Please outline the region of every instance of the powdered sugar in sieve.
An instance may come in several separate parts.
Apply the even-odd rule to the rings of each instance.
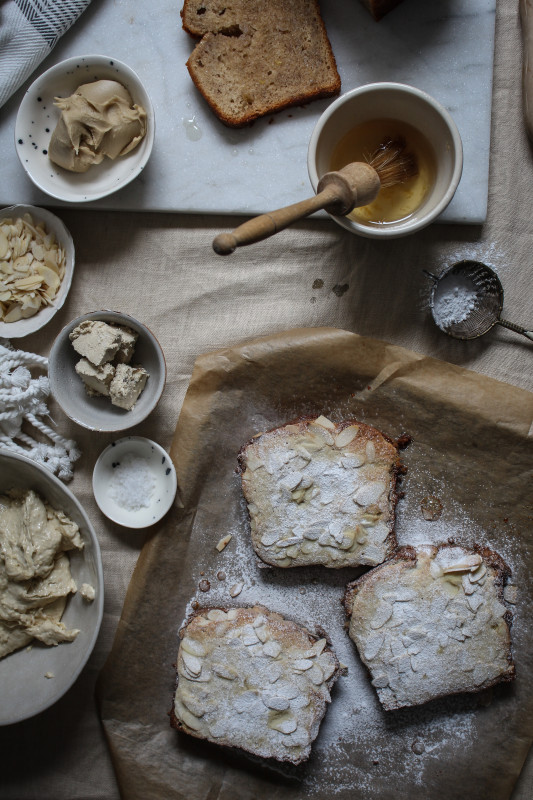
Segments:
[[[425,273],[434,281],[431,293],[430,306],[434,321],[441,330],[455,338],[464,339],[472,339],[481,336],[497,324],[521,334],[533,341],[533,332],[513,323],[501,319],[500,315],[503,305],[503,287],[494,270],[479,261],[465,260],[456,263],[437,277],[428,272]]]

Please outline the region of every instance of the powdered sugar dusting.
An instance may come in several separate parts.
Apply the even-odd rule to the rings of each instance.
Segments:
[[[283,765],[270,765],[274,771],[297,776],[307,797],[320,798],[325,796],[352,797],[355,790],[377,800],[382,797],[393,770],[397,780],[423,787],[426,771],[458,750],[463,751],[475,739],[479,700],[475,695],[445,698],[425,706],[392,712],[383,711],[354,645],[347,635],[345,626],[346,616],[341,603],[347,583],[366,570],[341,569],[336,570],[314,567],[291,569],[265,568],[258,560],[251,545],[246,505],[241,493],[239,476],[235,476],[231,491],[235,499],[236,513],[227,530],[233,537],[221,554],[214,550],[221,531],[213,532],[200,521],[193,535],[197,542],[197,552],[213,551],[216,555],[205,560],[211,567],[206,573],[212,587],[208,594],[197,593],[187,607],[187,616],[198,606],[263,605],[315,631],[314,626],[327,632],[339,661],[348,668],[348,675],[340,677],[332,692],[332,701],[313,747],[309,762],[297,768]],[[444,479],[442,483],[443,515],[433,523],[425,520],[413,497],[400,503],[397,530],[400,545],[443,542],[452,537],[472,543],[476,541],[498,549],[486,532],[466,514],[463,508],[446,497]],[[230,589],[234,584],[243,584],[238,598],[231,598]],[[509,560],[514,552],[511,538],[502,555]],[[434,479],[431,489],[439,495],[439,481]],[[415,484],[418,477],[415,470],[412,479]],[[200,579],[199,565],[195,576]]]
[[[464,276],[450,274],[441,279],[436,288],[433,300],[433,312],[435,320],[438,326],[445,329],[456,323],[462,322],[467,319],[471,311],[475,308],[478,297],[478,293],[472,281]]]

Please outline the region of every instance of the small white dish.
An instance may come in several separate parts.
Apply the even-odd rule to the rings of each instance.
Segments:
[[[14,488],[34,490],[55,508],[63,511],[79,526],[85,549],[69,552],[71,572],[79,590],[84,582],[95,589],[94,601],[89,602],[82,597],[79,591],[69,597],[62,619],[68,628],[78,628],[80,632],[73,642],[48,647],[36,642],[29,649],[23,648],[0,659],[0,684],[2,688],[2,702],[0,706],[0,725],[9,725],[29,718],[43,711],[62,697],[75,682],[90,656],[97,639],[102,619],[104,599],[104,581],[99,544],[93,527],[83,507],[69,489],[46,468],[24,456],[1,450],[0,455],[0,495]]]
[[[8,323],[0,321],[0,336],[7,339],[24,337],[33,333],[48,323],[63,305],[69,292],[73,276],[75,261],[75,249],[72,237],[63,222],[56,216],[46,209],[21,204],[0,209],[0,220],[8,218],[16,219],[27,213],[31,215],[34,222],[43,222],[49,232],[53,233],[56,239],[64,247],[66,256],[65,273],[58,292],[51,306],[44,306],[35,314],[31,317]]]
[[[447,110],[430,95],[412,86],[390,82],[380,82],[361,86],[342,95],[329,105],[316,124],[309,142],[307,163],[310,180],[315,191],[323,174],[331,170],[331,161],[334,150],[343,137],[360,124],[379,119],[390,119],[409,124],[418,130],[433,149],[436,163],[436,172],[432,187],[418,208],[406,218],[383,224],[371,224],[354,220],[347,216],[330,215],[336,223],[353,233],[369,238],[391,239],[413,234],[433,222],[447,207],[454,195],[461,179],[463,163],[463,154],[461,138],[455,122]]]
[[[160,344],[150,329],[128,314],[109,310],[104,310],[87,313],[73,320],[61,330],[54,342],[50,351],[48,368],[51,392],[67,416],[80,425],[91,430],[103,432],[113,432],[124,431],[143,421],[154,409],[159,401],[166,382],[166,363]],[[100,320],[107,323],[125,326],[137,332],[138,337],[131,363],[141,365],[149,374],[145,387],[132,409],[128,410],[112,405],[108,397],[88,395],[82,380],[75,371],[75,366],[81,357],[74,349],[69,337],[72,330],[85,320]]]
[[[93,472],[93,490],[96,502],[103,513],[111,520],[125,527],[140,530],[156,523],[167,513],[175,498],[177,487],[176,471],[169,455],[159,444],[144,437],[128,436],[115,441],[106,447],[97,460]]]
[[[52,67],[40,76],[27,90],[21,102],[15,124],[15,148],[21,164],[35,185],[51,197],[71,203],[84,203],[104,197],[122,188],[135,179],[145,167],[153,147],[155,132],[155,123],[153,107],[149,96],[137,74],[129,67],[116,59],[101,55],[86,55],[67,59]],[[129,90],[134,102],[142,106],[147,114],[147,133],[135,149],[126,155],[113,160],[106,158],[101,164],[93,166],[84,174],[73,173],[54,164],[48,157],[48,148],[51,136],[60,117],[60,111],[54,105],[54,97],[68,97],[82,84],[100,79],[111,79],[120,82]]]

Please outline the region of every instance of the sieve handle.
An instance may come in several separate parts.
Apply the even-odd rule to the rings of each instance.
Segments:
[[[530,340],[533,341],[533,331],[527,330],[521,326],[511,322],[501,319],[497,320],[497,322],[504,327],[522,335],[523,335]]]

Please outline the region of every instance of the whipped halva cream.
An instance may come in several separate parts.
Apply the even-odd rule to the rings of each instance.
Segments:
[[[69,629],[60,621],[69,595],[78,590],[71,574],[68,551],[83,549],[84,545],[78,526],[61,511],[54,508],[34,491],[15,490],[0,497],[0,659],[36,639],[48,646],[73,641],[80,631],[76,629]]]
[[[101,163],[105,158],[115,159],[132,151],[146,135],[147,114],[142,106],[135,104],[129,92],[121,83],[111,80],[99,80],[80,85],[71,96],[64,98],[56,97],[53,104],[61,110],[61,116],[52,135],[48,150],[49,159],[56,164],[72,172],[84,173],[93,165]]]

